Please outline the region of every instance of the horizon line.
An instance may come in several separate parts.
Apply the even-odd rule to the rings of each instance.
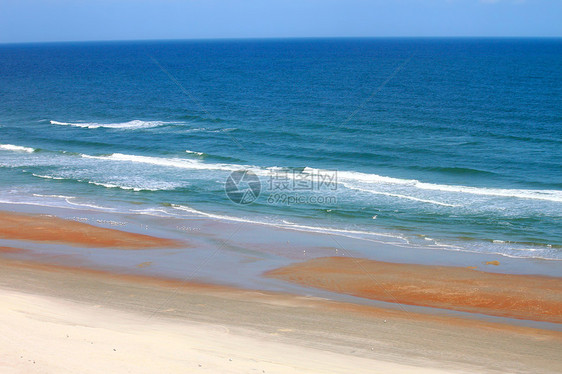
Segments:
[[[317,40],[340,39],[562,39],[562,36],[492,36],[480,36],[461,35],[457,36],[303,36],[269,37],[212,37],[190,38],[164,38],[142,39],[103,39],[81,40],[64,40],[42,41],[26,41],[0,42],[0,45],[46,44],[84,43],[109,43],[132,42],[162,42],[185,41],[252,41],[269,40],[273,41],[294,40]]]

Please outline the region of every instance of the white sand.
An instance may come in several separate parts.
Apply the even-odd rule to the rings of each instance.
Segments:
[[[268,334],[244,333],[237,329],[235,333],[225,326],[176,320],[167,320],[157,317],[149,318],[145,315],[86,305],[60,299],[11,291],[0,290],[0,373],[211,373],[445,373],[443,370],[423,368],[338,354],[268,339]]]

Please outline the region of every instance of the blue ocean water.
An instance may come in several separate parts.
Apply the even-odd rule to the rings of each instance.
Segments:
[[[0,45],[0,202],[186,217],[198,216],[265,224],[365,238],[394,236],[413,246],[562,260],[562,39],[301,39],[297,40],[176,41]],[[241,170],[250,170],[261,182],[261,195],[250,204],[236,204],[223,191],[229,174]]]

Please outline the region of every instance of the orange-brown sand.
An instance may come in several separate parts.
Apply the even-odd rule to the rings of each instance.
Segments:
[[[27,252],[27,250],[18,248],[10,247],[1,247],[0,245],[0,254],[4,254],[19,253]]]
[[[370,260],[341,257],[327,257],[294,264],[282,268],[267,272],[267,276],[303,285],[370,299],[396,303],[440,308],[521,319],[550,322],[562,323],[562,278],[541,276],[525,275],[497,274],[457,267],[389,263]]]
[[[182,244],[173,240],[99,227],[75,221],[58,218],[53,216],[0,212],[0,239],[25,240],[48,242],[64,244],[85,247],[100,247],[124,249],[141,249],[171,247],[177,247]]]

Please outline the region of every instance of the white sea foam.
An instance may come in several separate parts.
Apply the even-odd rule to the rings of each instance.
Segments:
[[[59,208],[74,209],[72,210],[87,208],[97,210],[117,212],[112,208],[96,205],[91,203],[79,202],[72,201],[78,198],[73,196],[57,195],[52,195],[32,194],[32,196],[40,198],[42,200],[34,201],[30,201],[27,199],[14,199],[6,200],[0,199],[1,204],[30,205],[35,206]],[[62,204],[53,200],[56,199],[64,201],[67,205]]]
[[[403,179],[351,171],[337,171],[338,183],[347,188],[376,195],[381,195],[423,203],[447,207],[460,207],[474,200],[468,196],[495,197],[517,199],[539,200],[559,203],[562,202],[562,191],[556,190],[511,189],[439,184],[424,182],[413,179]],[[231,172],[241,170],[249,170],[262,177],[267,177],[281,168],[277,167],[261,167],[246,165],[223,163],[208,163],[201,160],[182,158],[172,158],[116,153],[108,155],[94,155],[80,154],[81,158],[107,161],[136,163],[191,170],[203,170]],[[117,185],[109,181],[104,182],[108,188],[116,187],[134,190],[150,190],[163,189],[159,187],[129,186],[124,182]],[[16,151],[33,152],[34,148],[29,148],[6,144],[0,145],[0,149]],[[311,174],[332,173],[334,172],[306,167],[302,172]],[[53,179],[64,179],[60,177],[36,174],[37,177]],[[203,153],[187,150],[185,152],[199,155]],[[165,185],[164,189],[171,189]]]
[[[447,196],[449,200],[453,199],[457,202],[459,195],[475,195],[491,197],[498,197],[541,200],[555,202],[562,202],[562,191],[550,190],[507,189],[438,184],[423,182],[413,179],[403,179],[351,171],[337,171],[338,181],[345,187],[365,192],[425,203],[449,207],[458,207],[463,205],[447,201],[440,201],[423,196],[419,194],[428,191],[436,191],[456,194],[456,196]],[[259,176],[266,176],[279,169],[278,167],[271,167],[267,168],[245,165],[217,163],[206,163],[198,160],[175,158],[168,158],[116,153],[102,156],[80,155],[85,158],[126,162],[141,163],[160,166],[196,170],[212,170],[225,171],[250,170]],[[334,172],[316,169],[307,167],[302,172],[312,174]],[[397,192],[396,187],[400,187],[400,193]]]
[[[403,179],[351,171],[337,171],[338,182],[348,182],[348,187],[357,189],[360,188],[375,193],[379,190],[373,188],[381,185],[406,187],[413,190],[432,191],[439,191],[453,193],[477,195],[484,196],[499,197],[542,200],[554,202],[562,202],[562,191],[554,190],[505,189],[497,188],[475,187],[456,185],[448,185],[423,182],[413,179]],[[306,167],[304,171],[310,173],[322,173],[326,171]],[[445,205],[450,203],[442,203],[435,201],[430,202]],[[413,199],[416,197],[409,197]]]
[[[175,158],[165,158],[149,156],[144,156],[116,153],[105,156],[95,156],[82,154],[81,157],[90,159],[94,159],[115,161],[139,163],[168,167],[172,167],[184,169],[199,170],[213,170],[232,171],[249,168],[256,169],[255,167],[231,164],[209,163],[204,163],[198,160]]]
[[[169,122],[155,121],[150,121],[134,120],[126,122],[116,123],[108,123],[86,122],[62,122],[51,120],[50,123],[54,125],[70,126],[93,129],[98,128],[123,129],[133,129],[150,128],[164,126],[170,124]]]
[[[66,122],[50,120],[50,125],[69,126],[92,129],[100,128],[117,129],[138,129],[159,127],[176,124],[181,124],[178,122],[152,121],[134,120],[123,122],[112,123],[92,122]],[[201,127],[199,128],[186,128],[184,132],[202,132],[213,133],[230,132],[236,130],[236,128],[213,128]]]
[[[203,152],[199,152],[188,150],[184,151],[189,154],[194,154],[200,156],[204,155],[204,153]]]
[[[33,148],[27,147],[14,145],[10,144],[0,144],[0,150],[10,151],[23,152],[30,153],[32,153],[36,150]]]
[[[270,226],[298,231],[333,234],[355,238],[361,238],[365,240],[370,240],[365,237],[391,238],[397,240],[406,241],[401,235],[369,232],[365,231],[330,228],[314,226],[301,225],[290,222],[282,221],[282,223],[269,222],[265,222],[261,220],[252,220],[244,218],[208,213],[183,205],[172,204],[171,207],[178,210],[190,213],[194,215],[225,221],[237,222]],[[376,242],[385,243],[379,240],[375,240]]]
[[[153,191],[168,190],[172,190],[181,186],[182,185],[165,182],[155,182],[149,183],[145,182],[142,186],[133,186],[126,183],[121,184],[116,182],[113,183],[109,182],[103,182],[87,180],[76,178],[67,177],[67,178],[48,175],[42,175],[33,173],[32,175],[39,178],[55,180],[74,180],[78,182],[86,182],[93,185],[101,186],[107,188],[117,188],[125,190],[129,190],[137,192],[142,191]]]
[[[110,183],[96,182],[92,181],[88,181],[88,183],[93,185],[100,186],[107,188],[117,188],[125,190],[141,191],[144,189],[135,187],[121,185]]]
[[[100,186],[107,188],[117,188],[125,190],[131,190],[136,192],[145,191],[155,191],[172,190],[180,187],[180,185],[171,183],[161,182],[146,182],[142,185],[133,186],[129,184],[116,182],[104,182],[88,181],[89,184]]]
[[[56,195],[49,195],[37,194],[33,194],[33,196],[37,197],[56,198],[64,200],[64,201],[70,205],[80,207],[84,207],[109,211],[114,211],[114,209],[112,208],[105,207],[96,205],[89,203],[72,202],[71,200],[74,200],[78,198],[74,196]]]
[[[112,208],[105,207],[96,205],[89,203],[74,202],[70,200],[75,200],[78,198],[74,196],[58,195],[50,195],[38,194],[34,194],[32,195],[36,197],[47,198],[55,198],[64,200],[67,204],[74,206],[81,207],[85,207],[94,209],[98,210],[114,211],[114,209]]]
[[[462,205],[455,204],[451,204],[428,199],[424,199],[406,195],[387,192],[378,191],[370,189],[366,189],[349,185],[344,182],[340,182],[345,186],[352,189],[364,192],[392,197],[396,197],[401,199],[405,199],[414,201],[432,204],[449,207],[459,207]]]
[[[167,217],[174,216],[174,215],[164,209],[154,208],[149,208],[145,209],[132,209],[131,212],[134,212],[140,214],[153,216],[162,217]]]
[[[33,173],[32,175],[36,177],[46,179],[61,180],[65,180],[66,178],[52,176],[46,175],[42,175]]]
[[[81,207],[91,208],[97,210],[111,211],[115,211],[115,209],[107,207],[99,206],[94,204],[81,202],[72,202],[71,200],[76,199],[74,198],[69,198],[64,200],[71,205]]]
[[[72,196],[60,195],[51,195],[37,194],[33,194],[33,196],[38,197],[58,198],[61,199],[69,199],[76,198]]]

